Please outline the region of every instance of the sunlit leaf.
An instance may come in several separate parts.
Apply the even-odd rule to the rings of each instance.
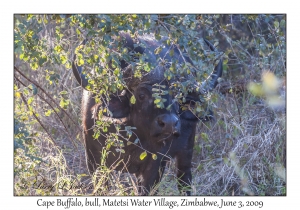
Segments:
[[[136,103],[136,99],[134,95],[132,95],[130,99],[131,104],[135,104]]]
[[[46,115],[47,117],[51,115],[52,111],[51,110],[47,110],[45,113],[45,117]]]
[[[152,159],[155,160],[157,159],[157,155],[153,153],[152,155]]]
[[[201,137],[204,141],[208,141],[208,137],[207,133],[201,133]]]
[[[264,92],[263,91],[261,84],[253,83],[255,82],[250,82],[248,85],[248,89],[253,95],[258,96],[262,96]]]
[[[270,72],[265,72],[262,76],[263,84],[266,91],[276,91],[279,86],[280,83],[276,76],[275,77],[274,73]]]
[[[66,69],[71,69],[71,67],[72,67],[70,62],[67,62],[65,65]]]
[[[159,98],[158,98],[154,100],[154,103],[157,104],[162,100]]]
[[[59,45],[58,45],[54,47],[54,51],[57,51],[55,52],[60,53],[62,51],[62,47]]]
[[[38,65],[35,61],[34,63],[30,63],[30,68],[31,66],[32,70],[37,70],[39,66]]]
[[[62,64],[65,64],[67,61],[67,57],[64,55],[60,55],[60,60]]]
[[[83,59],[79,59],[77,62],[79,66],[82,66],[84,64],[84,60]]]
[[[15,92],[15,97],[20,98],[21,96],[20,92]]]
[[[162,50],[162,49],[161,45],[160,47],[156,48],[154,51],[155,54],[159,54]]]
[[[33,97],[29,97],[31,98],[28,98],[27,102],[29,106],[33,101],[35,99]]]
[[[140,160],[146,159],[144,158],[147,156],[147,152],[145,151],[141,153],[140,156]]]
[[[280,26],[281,28],[285,28],[286,27],[286,23],[284,19],[283,18],[280,22]]]
[[[36,95],[38,91],[38,89],[34,84],[30,84],[29,87],[32,91],[33,95]]]
[[[68,92],[66,91],[61,91],[60,93],[61,95],[68,94]]]

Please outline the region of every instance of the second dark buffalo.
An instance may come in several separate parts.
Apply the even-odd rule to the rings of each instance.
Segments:
[[[160,65],[157,60],[157,55],[153,52],[159,47],[163,47],[159,55],[165,59],[169,57],[168,48],[156,40],[150,35],[140,36],[133,40],[127,33],[121,33],[120,37],[124,42],[124,46],[131,52],[147,55],[147,62],[150,62],[154,68],[140,79],[134,78],[134,66],[124,61],[120,62],[126,84],[128,89],[116,94],[111,94],[109,102],[103,99],[100,103],[96,103],[94,94],[86,89],[88,82],[84,74],[82,74],[82,67],[76,65],[75,59],[72,66],[74,74],[79,84],[84,88],[82,102],[82,119],[84,131],[84,139],[86,150],[86,159],[90,173],[93,173],[101,163],[102,153],[107,144],[107,136],[102,134],[96,139],[93,138],[95,125],[99,111],[107,107],[110,113],[102,116],[101,120],[110,122],[107,133],[117,133],[117,129],[121,130],[119,138],[123,143],[124,152],[116,151],[114,146],[110,147],[105,163],[107,167],[114,167],[114,169],[135,174],[138,178],[141,187],[139,190],[141,195],[147,195],[151,190],[160,180],[167,162],[171,158],[176,157],[178,171],[177,175],[179,179],[178,186],[181,191],[185,191],[187,195],[190,195],[189,187],[192,179],[191,172],[191,162],[197,121],[202,120],[197,117],[189,110],[183,111],[178,103],[174,101],[174,95],[168,94],[161,95],[165,108],[159,108],[154,104],[153,90],[153,86],[158,84],[168,93],[169,82],[164,75],[167,65]],[[218,78],[222,73],[222,65],[221,61],[214,71],[208,84],[203,85],[204,92],[210,90],[215,87]],[[199,100],[200,93],[196,92],[190,92],[185,103],[192,105]],[[186,61],[190,62],[188,58],[181,55],[175,47],[173,58],[175,57],[179,63]],[[133,133],[128,140],[133,144],[128,144],[126,138],[126,131],[124,131],[126,126],[134,127]],[[140,155],[146,151],[148,155],[144,158],[140,158]],[[134,103],[129,102],[133,95],[136,100]],[[136,45],[136,43],[143,43],[143,47]],[[207,43],[213,51],[213,46],[208,42]],[[208,117],[202,119],[206,121]],[[151,155],[154,154],[155,158]]]

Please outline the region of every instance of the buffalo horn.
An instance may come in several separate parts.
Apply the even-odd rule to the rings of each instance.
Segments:
[[[214,69],[214,70],[209,76],[201,85],[201,89],[205,91],[205,92],[210,91],[211,91],[215,88],[218,83],[218,78],[222,76],[223,68],[223,62],[221,58],[218,64]],[[209,46],[210,50],[215,51],[215,48],[208,40],[204,39],[205,43]]]

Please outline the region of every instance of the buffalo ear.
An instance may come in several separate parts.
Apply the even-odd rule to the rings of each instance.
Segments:
[[[110,100],[107,103],[97,104],[96,105],[92,107],[92,118],[97,119],[98,119],[98,114],[101,108],[106,104],[108,105],[108,109],[112,115],[112,116],[106,112],[102,114],[107,117],[112,119],[125,118],[129,116],[130,110],[130,103],[128,98],[125,94],[125,96],[110,96]]]

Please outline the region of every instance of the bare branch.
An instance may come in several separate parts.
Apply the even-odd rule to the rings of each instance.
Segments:
[[[32,83],[37,87],[43,92],[45,93],[47,97],[49,97],[60,110],[66,114],[77,127],[81,132],[82,130],[79,126],[67,112],[59,106],[59,105],[45,90],[36,82],[32,80],[27,77],[16,67],[13,68],[22,76],[27,80]]]

